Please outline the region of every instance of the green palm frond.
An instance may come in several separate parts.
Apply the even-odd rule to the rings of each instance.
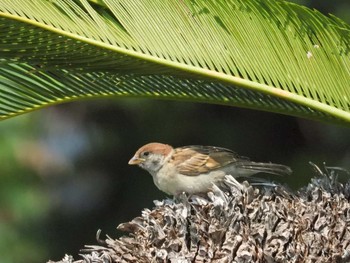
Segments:
[[[327,17],[316,11],[287,2],[268,0],[161,0],[126,1],[106,0],[93,1],[79,0],[24,0],[20,1],[2,0],[0,4],[0,118],[6,118],[42,107],[67,101],[105,96],[131,96],[189,100],[231,105],[264,110],[322,120],[350,122],[350,26],[335,17]]]

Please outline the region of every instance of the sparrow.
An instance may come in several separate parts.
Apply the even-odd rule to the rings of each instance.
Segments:
[[[219,147],[209,146],[193,145],[175,148],[170,145],[154,142],[145,145],[138,149],[128,163],[130,165],[137,165],[147,171],[152,175],[154,183],[160,190],[170,195],[177,195],[184,192],[190,194],[194,194],[208,192],[213,184],[223,180],[226,174],[235,177],[246,177],[261,172],[278,175],[289,175],[293,171],[287,166],[279,164],[258,162],[250,161],[247,157],[243,157],[228,149]]]

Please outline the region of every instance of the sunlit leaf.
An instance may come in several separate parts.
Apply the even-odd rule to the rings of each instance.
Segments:
[[[316,11],[284,1],[262,0],[201,1],[197,0],[133,1],[39,0],[23,1],[1,0],[0,8],[0,116],[5,118],[46,106],[68,101],[105,96],[151,97],[216,103],[264,110],[321,120],[350,122],[350,27],[339,19],[325,16]]]

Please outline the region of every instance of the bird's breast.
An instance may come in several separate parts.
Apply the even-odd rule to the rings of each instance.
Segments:
[[[184,175],[177,172],[175,168],[170,166],[165,168],[160,169],[157,173],[153,175],[153,179],[155,184],[160,190],[169,194],[174,195],[184,192],[192,194],[203,192],[207,192],[211,188],[212,184],[222,179],[226,174],[222,171],[214,171],[204,174],[193,176]]]

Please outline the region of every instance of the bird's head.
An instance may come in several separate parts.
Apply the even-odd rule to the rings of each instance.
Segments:
[[[157,171],[163,166],[164,162],[169,155],[173,150],[173,149],[170,145],[159,143],[150,143],[143,146],[137,150],[133,157],[129,160],[128,164],[131,165],[137,165],[146,170],[152,174]]]

